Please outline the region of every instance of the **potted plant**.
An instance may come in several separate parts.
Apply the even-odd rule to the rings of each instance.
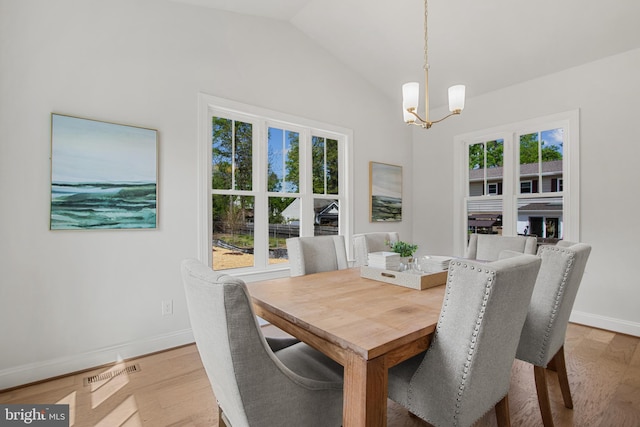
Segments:
[[[418,245],[405,242],[402,241],[392,242],[387,242],[387,243],[392,251],[399,254],[401,258],[401,262],[405,265],[408,265],[413,262],[412,258],[414,254],[418,248]]]

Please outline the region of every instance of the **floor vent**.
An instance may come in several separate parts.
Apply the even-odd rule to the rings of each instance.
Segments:
[[[116,367],[112,368],[112,370],[107,371],[100,374],[84,378],[83,381],[84,386],[85,386],[103,381],[108,380],[114,377],[124,374],[131,374],[141,371],[140,365],[137,363],[132,365],[122,367],[124,368]]]

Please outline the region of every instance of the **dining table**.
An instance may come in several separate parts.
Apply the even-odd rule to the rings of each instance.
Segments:
[[[325,354],[343,366],[344,370],[343,427],[386,426],[387,418],[388,369],[426,350],[436,329],[445,293],[444,279],[442,285],[419,290],[361,277],[359,267],[294,277],[288,277],[247,283],[248,288],[256,315]]]

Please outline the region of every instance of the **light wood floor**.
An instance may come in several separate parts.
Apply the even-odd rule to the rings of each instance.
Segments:
[[[85,387],[82,379],[114,369],[121,369],[124,364],[115,367],[98,369],[0,393],[0,403],[20,403],[39,404],[70,403],[71,427],[102,426],[106,427],[127,426],[161,427],[166,426],[217,426],[217,412],[215,400],[194,344],[128,361],[126,365],[139,364],[141,371],[117,376]],[[640,339],[578,325],[570,324],[565,346],[570,383],[574,402],[574,410],[564,408],[555,373],[549,373],[550,391],[555,426],[640,427]],[[538,408],[532,366],[515,361],[509,398],[512,425],[529,427],[542,426]],[[403,408],[388,400],[388,427],[417,427],[428,425],[410,416]],[[476,427],[497,425],[492,411],[476,423]]]

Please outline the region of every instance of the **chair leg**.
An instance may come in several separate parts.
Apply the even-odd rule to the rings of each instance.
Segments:
[[[227,427],[224,421],[223,416],[223,412],[219,405],[218,408],[218,427]]]
[[[545,368],[534,365],[534,374],[538,398],[539,405],[542,417],[544,427],[552,427],[554,426],[549,398],[547,385]]]
[[[552,359],[553,366],[554,366],[557,373],[564,402],[565,408],[573,409],[573,405],[569,383],[567,373],[563,345],[554,356]]]
[[[497,421],[498,427],[511,427],[510,421],[510,417],[508,399],[508,395],[505,395],[504,398],[495,405],[495,410]]]

